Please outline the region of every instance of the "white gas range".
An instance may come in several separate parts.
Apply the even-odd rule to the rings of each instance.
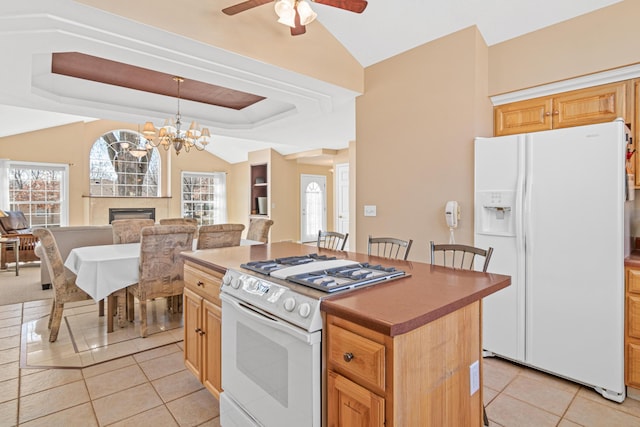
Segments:
[[[380,283],[406,276],[405,272],[394,268],[357,262],[352,260],[310,254],[308,255],[250,262],[241,265],[241,269],[228,269],[224,277],[221,290],[222,310],[222,366],[221,423],[222,427],[245,426],[300,426],[319,427],[321,420],[321,367],[320,363],[322,319],[320,311],[320,300],[330,295]]]

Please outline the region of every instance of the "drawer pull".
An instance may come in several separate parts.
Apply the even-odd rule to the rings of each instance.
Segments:
[[[204,282],[200,281],[199,280],[196,284],[197,286],[204,287]]]
[[[203,332],[202,331],[200,328],[196,328],[194,332],[199,333]]]
[[[346,353],[344,353],[343,358],[344,358],[345,362],[349,363],[354,357],[354,355],[352,353],[348,352]]]
[[[205,335],[205,331],[200,329],[198,333],[199,333],[200,337],[201,336]]]

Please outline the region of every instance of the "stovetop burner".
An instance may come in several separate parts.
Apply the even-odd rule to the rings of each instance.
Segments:
[[[245,264],[241,264],[241,267],[260,273],[269,275],[271,272],[290,267],[310,263],[316,261],[323,261],[336,260],[336,257],[329,257],[325,255],[313,254],[302,256],[294,256],[281,258],[277,258],[272,260],[256,261],[249,262]]]
[[[357,287],[404,276],[406,273],[393,267],[385,267],[381,265],[375,265],[331,257],[324,255],[311,254],[303,256],[296,256],[260,261],[249,262],[240,266],[246,269],[328,293]]]
[[[405,271],[398,270],[393,267],[385,267],[381,265],[372,265],[368,263],[354,263],[354,264],[335,268],[299,274],[287,277],[287,280],[299,284],[321,290],[327,292],[333,292],[341,290],[349,289],[374,283],[401,277],[406,275]]]

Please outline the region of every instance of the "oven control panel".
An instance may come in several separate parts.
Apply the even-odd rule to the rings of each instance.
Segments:
[[[320,311],[320,300],[296,292],[287,287],[256,276],[228,269],[222,281],[221,291],[233,296],[240,301],[260,309],[270,315],[284,320],[308,331],[313,332],[322,329],[322,321]]]

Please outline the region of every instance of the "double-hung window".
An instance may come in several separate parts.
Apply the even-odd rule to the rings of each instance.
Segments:
[[[23,162],[4,160],[0,163],[0,188],[2,195],[0,201],[0,205],[3,209],[15,211],[22,211],[32,227],[37,226],[49,227],[64,226],[68,224],[68,165],[61,164]]]
[[[182,217],[196,218],[199,225],[218,224],[227,223],[227,202],[226,179],[226,173],[222,172],[210,173],[182,172],[182,186],[181,195]]]

